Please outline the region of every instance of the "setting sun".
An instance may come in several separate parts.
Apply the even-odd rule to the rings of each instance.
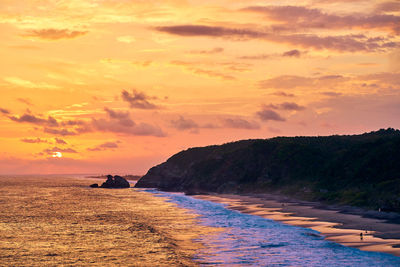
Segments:
[[[61,158],[62,157],[62,153],[60,152],[53,152],[52,157],[57,158]]]

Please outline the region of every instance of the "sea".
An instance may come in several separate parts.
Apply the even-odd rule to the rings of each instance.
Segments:
[[[154,189],[141,189],[153,194],[192,212],[199,215],[199,221],[202,225],[222,228],[221,232],[203,236],[197,240],[204,244],[204,248],[196,256],[195,260],[202,266],[370,266],[400,266],[400,258],[386,253],[362,251],[356,248],[347,247],[340,244],[325,240],[318,232],[311,229],[288,225],[269,219],[254,215],[244,214],[237,211],[228,209],[225,204],[216,203],[205,200],[201,200],[181,193],[162,192]]]

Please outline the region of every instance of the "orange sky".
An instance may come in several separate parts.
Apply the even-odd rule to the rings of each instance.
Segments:
[[[0,148],[0,174],[23,173],[144,173],[152,166],[162,162],[178,151],[191,147],[222,143],[242,139],[305,135],[351,134],[391,127],[400,128],[400,1],[329,0],[289,1],[165,0],[161,1],[141,0],[0,0]],[[56,157],[54,152],[60,152],[63,157]]]

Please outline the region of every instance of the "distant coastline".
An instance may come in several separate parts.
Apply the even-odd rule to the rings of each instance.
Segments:
[[[277,193],[309,201],[318,201],[328,204],[347,205],[375,210],[394,212],[400,212],[400,131],[390,128],[357,135],[305,137],[279,137],[262,140],[244,140],[220,145],[192,148],[178,153],[169,158],[166,162],[152,168],[136,183],[135,187],[144,188],[155,188],[165,191],[181,191],[189,194],[208,193],[246,194],[251,193]]]

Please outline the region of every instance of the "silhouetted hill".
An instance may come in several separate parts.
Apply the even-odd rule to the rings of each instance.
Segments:
[[[310,200],[316,200],[339,204],[346,204],[400,212],[400,131],[390,128],[359,135],[339,135],[319,137],[279,137],[263,140],[245,140],[221,145],[193,148],[175,154],[165,162],[150,169],[146,175],[138,181],[135,187],[151,187],[167,191],[181,191],[189,193],[207,192],[230,193],[245,193],[278,192]]]

